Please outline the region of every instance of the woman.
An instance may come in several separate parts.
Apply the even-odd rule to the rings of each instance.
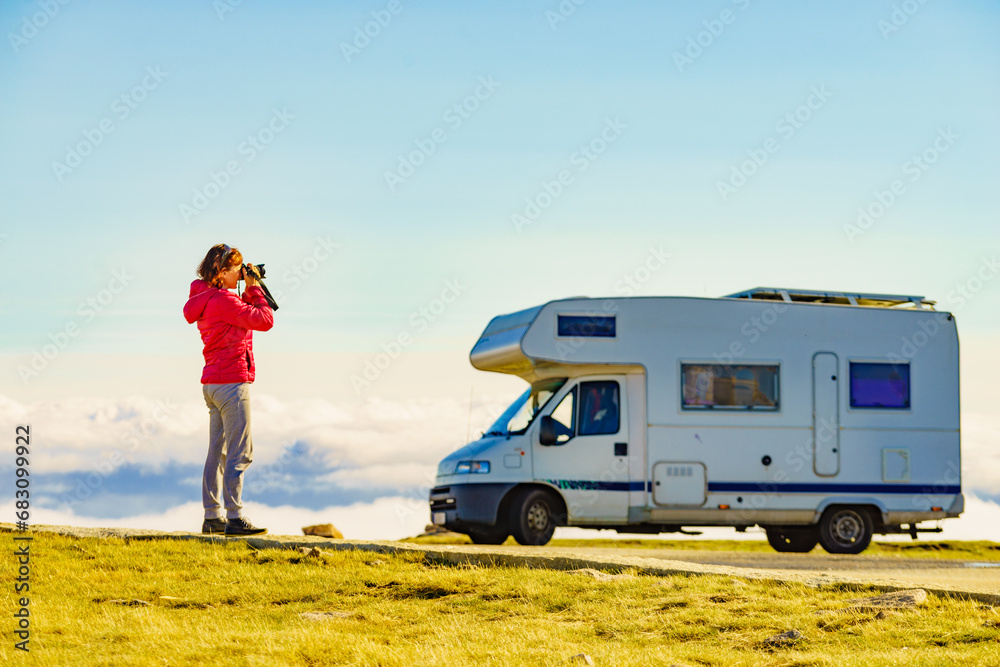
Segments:
[[[252,348],[252,330],[267,331],[273,326],[273,314],[255,277],[244,269],[242,256],[238,249],[219,243],[211,248],[198,268],[199,279],[192,282],[189,299],[184,307],[184,316],[189,323],[197,322],[204,346],[205,365],[201,381],[210,416],[209,449],[203,476],[203,501],[206,515],[201,532],[240,536],[266,533],[267,529],[255,527],[241,514],[243,474],[252,461],[249,388],[256,376]],[[246,288],[241,297],[229,291],[236,288],[240,279],[246,280]],[[220,485],[225,509],[225,519],[220,501]]]

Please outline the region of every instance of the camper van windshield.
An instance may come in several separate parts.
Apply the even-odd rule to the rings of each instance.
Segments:
[[[527,390],[511,404],[486,432],[486,436],[508,435],[521,433],[526,430],[538,413],[566,381],[565,378],[547,380],[537,383]]]

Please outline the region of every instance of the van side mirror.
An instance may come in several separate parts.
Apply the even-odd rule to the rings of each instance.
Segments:
[[[539,436],[539,443],[543,446],[551,446],[557,444],[557,440],[556,425],[555,420],[549,415],[541,417]]]

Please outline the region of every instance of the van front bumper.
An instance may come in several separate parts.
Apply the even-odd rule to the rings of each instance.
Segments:
[[[431,518],[433,524],[442,526],[460,533],[469,528],[496,525],[497,513],[503,498],[516,484],[512,483],[475,483],[473,484],[452,484],[432,488],[429,495]]]

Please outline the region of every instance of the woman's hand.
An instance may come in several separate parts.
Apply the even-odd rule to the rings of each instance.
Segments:
[[[254,286],[258,285],[260,283],[254,275],[255,274],[248,272],[245,267],[242,271],[244,280],[247,287]],[[252,270],[256,268],[253,264],[246,264]]]

